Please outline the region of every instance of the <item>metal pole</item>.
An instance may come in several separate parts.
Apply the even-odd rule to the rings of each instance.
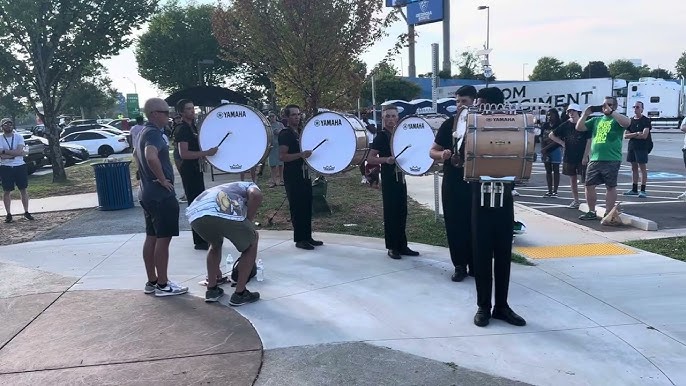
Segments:
[[[438,82],[439,76],[438,78],[439,64],[439,45],[436,43],[432,43],[431,47],[432,49],[431,55],[432,61],[432,108],[434,113],[437,113],[437,92]]]
[[[414,25],[408,25],[408,35],[409,39],[408,44],[409,57],[408,76],[412,78],[416,77],[415,53],[415,29]]]
[[[434,204],[435,208],[435,221],[439,221],[440,217],[439,186],[439,173],[438,171],[434,171],[434,196],[435,200]]]
[[[379,122],[377,120],[376,106],[375,91],[375,78],[373,74],[371,78],[372,90],[372,100],[373,114],[373,118],[375,122]]]
[[[443,24],[443,71],[450,75],[451,73],[450,46],[450,0],[443,0],[443,13],[444,17]]]

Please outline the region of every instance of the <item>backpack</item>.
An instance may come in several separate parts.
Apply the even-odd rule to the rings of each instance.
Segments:
[[[231,275],[231,280],[235,283],[238,279],[239,271],[237,268],[238,264],[240,260],[240,257],[233,263]],[[256,276],[257,272],[257,269],[256,264],[253,264],[252,270],[249,276],[248,281],[249,282],[252,278]]]

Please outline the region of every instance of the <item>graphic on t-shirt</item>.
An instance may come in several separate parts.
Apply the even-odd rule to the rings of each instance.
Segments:
[[[608,135],[611,129],[611,125],[612,121],[608,120],[598,122],[596,132],[593,141],[594,144],[602,144],[606,143]]]
[[[240,197],[234,200],[230,198],[228,194],[222,190],[217,193],[216,200],[219,207],[219,211],[225,214],[243,217],[243,206],[240,201],[239,203]]]

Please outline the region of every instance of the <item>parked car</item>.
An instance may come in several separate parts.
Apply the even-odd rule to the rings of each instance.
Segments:
[[[60,142],[61,153],[63,158],[64,165],[68,167],[81,162],[89,160],[90,154],[84,146],[69,142]],[[40,138],[45,147],[45,153],[48,163],[52,164],[54,160],[52,156],[52,152],[48,144],[48,140],[45,138]]]
[[[97,130],[88,130],[90,131],[78,132],[70,134],[60,140],[61,142],[72,143],[85,147],[91,156],[97,154],[103,157],[107,157],[115,153],[119,153],[125,151],[129,146],[126,137],[122,135],[116,135],[105,131]]]
[[[125,132],[128,132],[132,126],[133,127],[136,123],[136,121],[132,119],[125,118],[123,119],[117,119],[113,120],[107,124]],[[128,122],[128,126],[125,126],[127,125],[123,122]]]
[[[44,146],[39,137],[34,136],[31,132],[23,130],[17,130],[17,133],[21,135],[24,139],[25,145],[28,146],[28,154],[24,156],[24,160],[27,165],[29,174],[33,174],[36,170],[44,165],[46,161],[44,150]]]
[[[92,130],[100,130],[104,129],[111,130],[119,130],[115,128],[105,124],[94,123],[90,124],[84,124],[72,126],[68,126],[63,129],[60,135],[61,138],[65,137],[70,134],[77,132],[80,132]]]
[[[98,124],[99,119],[78,119],[70,121],[67,125],[67,127],[74,126],[78,126],[88,124]]]

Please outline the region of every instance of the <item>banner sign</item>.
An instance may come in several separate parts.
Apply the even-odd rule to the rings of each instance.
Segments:
[[[407,4],[407,14],[408,24],[415,25],[431,23],[441,21],[443,20],[443,0],[424,0],[420,1]]]
[[[127,110],[128,118],[133,119],[141,115],[140,109],[139,102],[138,94],[126,94],[126,106]]]

